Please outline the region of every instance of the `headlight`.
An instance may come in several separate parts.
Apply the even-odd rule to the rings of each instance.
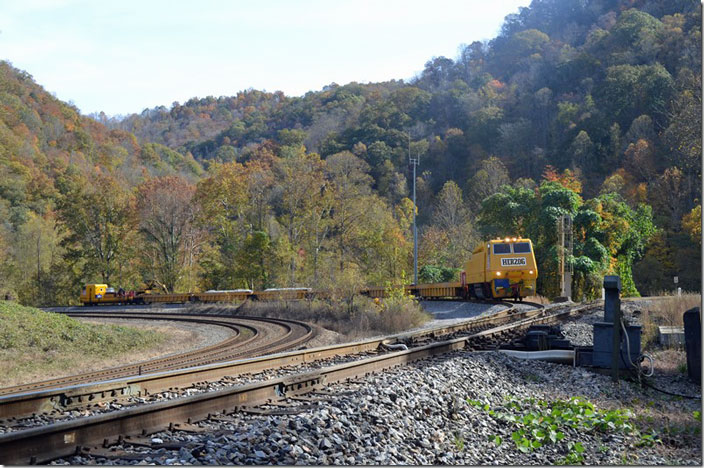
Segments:
[[[529,274],[533,275],[532,274],[535,272],[533,270],[529,270]]]
[[[501,272],[497,271],[496,274],[496,276],[501,276]]]

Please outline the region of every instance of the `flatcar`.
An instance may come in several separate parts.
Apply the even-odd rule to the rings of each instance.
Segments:
[[[269,288],[252,294],[254,299],[266,301],[285,300],[300,300],[308,298],[312,290],[309,288],[298,287],[300,288]]]
[[[236,289],[232,290],[209,290],[203,293],[197,293],[193,294],[191,300],[201,302],[226,302],[243,301],[251,297],[254,292],[250,289]]]

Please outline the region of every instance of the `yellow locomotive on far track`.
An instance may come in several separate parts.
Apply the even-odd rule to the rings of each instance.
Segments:
[[[405,286],[406,292],[420,299],[504,299],[511,298],[519,300],[536,294],[537,268],[531,240],[526,238],[508,237],[481,242],[474,250],[472,256],[465,264],[465,268],[461,273],[459,282],[434,283]],[[385,287],[370,287],[361,292],[371,297],[380,298],[385,296]]]
[[[465,265],[465,269],[461,276],[461,283],[466,292],[466,297],[474,297],[482,299],[493,298],[514,298],[519,299],[536,294],[537,268],[531,239],[517,238],[505,238],[493,240],[480,244],[473,252],[472,256]]]

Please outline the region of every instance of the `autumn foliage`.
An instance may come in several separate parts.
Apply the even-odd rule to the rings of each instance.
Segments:
[[[82,283],[101,281],[136,289],[151,281],[164,290],[181,290],[380,284],[410,276],[412,265],[412,214],[418,214],[420,269],[455,272],[485,235],[527,233],[538,246],[542,294],[555,292],[556,218],[569,213],[575,224],[574,289],[592,297],[601,275],[610,272],[622,275],[631,294],[671,290],[674,275],[686,291],[701,288],[701,4],[655,0],[593,2],[537,0],[506,19],[495,39],[462,46],[456,59],[433,57],[413,79],[373,83],[331,84],[299,98],[251,89],[230,96],[195,98],[120,118],[81,115],[76,108],[51,96],[25,72],[0,62],[0,294],[10,294],[29,304],[66,303],[76,298]],[[413,182],[408,157],[421,160]],[[410,201],[414,181],[418,206]]]

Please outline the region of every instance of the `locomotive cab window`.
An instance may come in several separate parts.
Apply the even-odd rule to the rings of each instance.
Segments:
[[[513,244],[513,247],[514,253],[530,253],[530,243],[526,242],[519,242],[521,243],[517,243]]]
[[[496,254],[509,254],[511,253],[510,248],[510,244],[494,244],[493,249],[493,253]]]

